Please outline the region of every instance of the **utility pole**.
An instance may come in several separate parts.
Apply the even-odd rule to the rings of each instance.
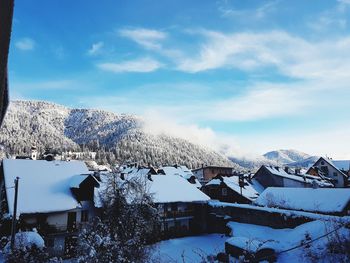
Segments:
[[[19,177],[16,177],[15,181],[14,179],[15,187],[14,205],[13,212],[12,224],[11,235],[11,250],[15,249],[14,248],[15,242],[16,226],[17,208],[18,190],[18,185]]]

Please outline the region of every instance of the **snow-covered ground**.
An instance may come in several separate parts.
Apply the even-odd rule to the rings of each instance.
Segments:
[[[168,240],[159,242],[153,256],[155,263],[158,259],[158,262],[167,263],[183,262],[190,263],[196,263],[201,262],[203,256],[216,255],[220,252],[224,252],[224,246],[225,242],[228,238],[227,236],[220,234],[209,234],[207,235],[195,236],[173,239]]]
[[[349,230],[339,225],[323,221],[318,220],[303,224],[293,229],[274,229],[269,227],[235,222],[229,222],[228,225],[232,230],[231,235],[234,236],[227,240],[228,243],[254,253],[261,249],[270,248],[277,252],[277,262],[311,262],[310,258],[307,257],[307,253],[318,254],[322,254],[326,248],[329,238],[333,235],[325,236],[328,233],[332,233],[333,230],[339,228],[338,235],[349,235]],[[334,262],[332,256],[328,255],[323,262]],[[301,246],[310,240],[316,240],[307,246]]]

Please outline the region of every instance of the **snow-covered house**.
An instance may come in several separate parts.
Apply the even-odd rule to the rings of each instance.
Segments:
[[[253,178],[265,188],[270,187],[313,187],[316,185],[319,187],[334,187],[331,183],[325,180],[318,176],[313,176],[306,174],[301,175],[296,173],[293,174],[286,171],[288,169],[283,169],[282,167],[262,165],[253,177]]]
[[[128,173],[121,173],[121,178],[124,180],[128,180],[128,178],[140,178],[145,180],[149,193],[151,194],[159,212],[161,219],[161,231],[164,238],[179,236],[183,236],[201,232],[204,227],[206,203],[211,199],[208,196],[198,189],[196,185],[191,183],[185,178],[177,173],[181,170],[176,169],[177,172],[173,169],[169,167],[164,167],[161,169],[157,170],[153,168],[145,168],[129,167],[122,170]]]
[[[35,228],[45,238],[46,244],[52,254],[61,254],[68,251],[70,242],[74,242],[76,233],[80,226],[91,218],[98,212],[95,208],[93,200],[94,188],[99,187],[99,182],[90,174],[84,162],[80,161],[56,161],[36,160],[4,159],[0,171],[0,184],[2,196],[1,195],[2,204],[1,211],[6,213],[9,217],[13,217],[14,199],[14,190],[13,186],[15,178],[19,177],[17,212],[17,216],[19,220],[19,228],[22,230],[31,230]]]
[[[254,204],[261,206],[303,211],[325,214],[344,215],[350,215],[350,189],[330,188],[319,188],[315,189],[311,188],[293,188],[273,187],[269,187],[257,198]]]
[[[247,175],[243,177],[244,179],[244,186],[241,188],[239,184],[239,176],[232,176],[228,177],[224,176],[217,176],[211,180],[200,189],[212,199],[219,200],[223,202],[238,203],[252,203],[259,195],[264,189],[255,179],[252,180],[251,181]]]
[[[188,168],[185,166],[173,165],[175,166],[165,166],[161,167],[157,170],[158,174],[160,174],[164,172],[164,174],[169,175],[176,175],[180,176],[184,178],[189,182],[199,188],[202,186],[199,181],[189,168]]]
[[[202,167],[195,169],[192,170],[193,173],[197,178],[200,182],[207,182],[218,175],[225,176],[230,176],[234,174],[235,170],[233,167],[214,166],[210,165],[211,166],[205,166],[203,165]]]
[[[308,169],[307,174],[312,175],[310,176],[322,177],[326,178],[331,181],[334,185],[336,187],[347,187],[348,185],[349,176],[344,169],[349,169],[349,167],[346,168],[347,164],[346,162],[338,161],[333,161],[327,158],[321,157],[315,162],[313,166]],[[339,166],[341,169],[337,168]]]

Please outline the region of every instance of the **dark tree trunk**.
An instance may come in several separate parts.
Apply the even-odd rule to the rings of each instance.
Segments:
[[[9,48],[11,33],[13,13],[14,4],[14,0],[1,0],[0,3],[0,125],[2,123],[8,103],[8,87],[7,66]]]

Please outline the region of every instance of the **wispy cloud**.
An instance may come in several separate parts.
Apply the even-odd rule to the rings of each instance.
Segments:
[[[275,11],[277,6],[280,1],[276,0],[272,1],[270,1],[266,2],[259,6],[255,8],[247,9],[242,9],[234,8],[232,3],[227,1],[223,1],[219,2],[219,7],[218,9],[222,16],[224,17],[238,19],[247,21],[247,18],[249,18],[249,21],[254,20],[259,20],[263,19],[268,16],[268,15],[274,11]]]
[[[96,66],[102,70],[109,71],[115,73],[134,72],[141,73],[145,73],[152,72],[157,70],[163,66],[160,62],[154,59],[147,57],[146,57],[138,59],[120,62],[121,63],[101,63]]]
[[[93,43],[89,50],[87,52],[88,55],[92,56],[96,55],[100,53],[104,45],[105,44],[101,41],[100,41],[96,43]]]
[[[23,38],[15,42],[15,46],[19,49],[25,51],[29,51],[34,49],[35,47],[35,41],[33,39],[29,38]]]
[[[198,54],[189,54],[181,60],[176,61],[177,65],[177,69],[182,71],[192,73],[223,68],[228,68],[237,69],[249,72],[254,72],[268,68],[270,71],[274,69],[281,74],[290,77],[300,79],[306,79],[343,78],[347,77],[350,67],[350,55],[347,51],[350,47],[350,38],[346,37],[341,38],[329,39],[321,41],[309,41],[300,37],[294,36],[282,31],[273,31],[261,33],[243,32],[244,33],[227,34],[219,32],[203,30],[197,33],[205,37],[205,41],[200,45]]]
[[[165,39],[167,38],[167,34],[164,32],[157,30],[141,28],[137,28],[135,29],[122,29],[118,31],[121,36],[124,37],[128,38],[132,40],[143,47],[149,49],[159,49],[162,47],[161,46],[160,42]]]
[[[348,22],[350,6],[350,0],[338,0],[335,5],[331,8],[311,17],[310,21],[306,25],[313,30],[320,32],[336,32],[339,30],[345,30],[348,26]]]

